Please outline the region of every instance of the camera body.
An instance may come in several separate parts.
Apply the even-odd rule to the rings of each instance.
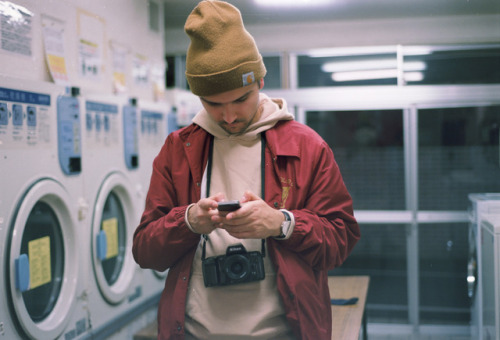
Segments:
[[[227,247],[225,255],[209,257],[202,260],[202,268],[205,286],[207,287],[231,285],[236,284],[256,281],[264,279],[265,275],[263,260],[261,253],[257,251],[247,252],[243,245],[240,243]]]

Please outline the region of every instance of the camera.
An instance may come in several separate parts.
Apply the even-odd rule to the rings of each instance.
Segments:
[[[202,268],[205,287],[222,286],[264,280],[265,274],[262,254],[259,251],[247,252],[243,245],[240,243],[227,247],[225,255],[210,257],[202,260]]]

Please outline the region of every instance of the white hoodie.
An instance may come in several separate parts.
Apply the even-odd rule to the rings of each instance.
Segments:
[[[200,242],[194,259],[186,305],[186,339],[194,338],[203,339],[211,338],[222,339],[260,338],[289,339],[291,332],[285,318],[285,313],[276,288],[275,271],[268,256],[264,257],[265,277],[263,281],[228,286],[204,288],[201,264],[201,256],[202,242]],[[293,120],[293,115],[287,111],[286,101],[279,99],[272,99],[260,92],[259,102],[260,120],[250,125],[241,135],[230,135],[214,121],[204,109],[194,117],[193,121],[214,136],[214,144],[210,190],[210,195],[220,192],[224,193],[227,200],[240,199],[245,191],[250,190],[261,197],[261,133],[271,128],[280,120]],[[228,246],[241,242],[248,251],[261,251],[261,239],[237,239],[229,235],[225,230],[215,229],[210,235],[206,247],[206,257],[224,255]],[[202,186],[202,197],[206,197],[206,169]]]

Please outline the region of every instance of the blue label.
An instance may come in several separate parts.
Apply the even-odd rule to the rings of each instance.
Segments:
[[[24,125],[23,124],[23,109],[22,105],[16,104],[14,104],[12,108],[12,112],[13,116],[12,117],[13,125],[18,126]]]
[[[44,105],[49,106],[51,101],[50,95],[39,93],[23,91],[11,89],[4,88],[0,87],[0,100],[23,103],[39,105]]]
[[[32,106],[28,106],[27,109],[27,125],[30,126],[36,126],[36,121],[37,123],[36,116],[36,107]]]
[[[125,163],[128,169],[133,169],[138,168],[139,162],[138,148],[138,144],[137,115],[136,108],[132,106],[123,106],[123,122],[124,144],[124,149]]]
[[[81,132],[80,111],[78,99],[74,97],[64,96],[59,96],[57,102],[58,140],[58,152],[60,165],[64,173],[68,175],[81,173]]]
[[[8,123],[8,111],[7,104],[5,103],[0,103],[0,125],[7,125]]]
[[[156,119],[161,120],[163,116],[164,115],[160,112],[158,112],[152,111],[142,110],[141,113],[141,117],[143,118]]]
[[[100,102],[87,101],[86,104],[86,110],[91,111],[98,111],[108,113],[113,113],[117,114],[118,112],[118,106],[113,104],[100,103]]]

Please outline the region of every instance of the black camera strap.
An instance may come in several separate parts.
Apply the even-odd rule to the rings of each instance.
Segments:
[[[262,199],[265,199],[265,148],[266,144],[265,135],[262,131],[261,136],[261,193]],[[211,180],[213,156],[214,140],[213,134],[210,139],[207,170],[207,197],[211,196],[210,195],[210,184]],[[204,234],[201,236],[204,238],[202,252],[202,260],[205,260],[206,256],[206,243],[208,239],[208,235]],[[265,239],[262,239],[262,244],[261,249],[262,257],[265,257]]]
[[[208,235],[204,234],[202,236],[204,240],[203,242],[202,251],[202,260],[203,262],[206,258],[206,243],[208,239]],[[261,246],[261,253],[263,258],[264,258],[266,253],[265,248],[265,239],[262,239]]]

